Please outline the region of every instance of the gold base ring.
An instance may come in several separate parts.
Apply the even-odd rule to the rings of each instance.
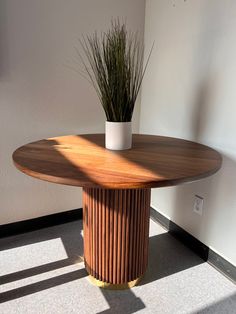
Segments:
[[[97,279],[91,275],[88,276],[88,277],[91,283],[94,285],[104,289],[117,290],[122,290],[131,288],[137,285],[140,281],[141,277],[138,278],[132,281],[126,282],[128,283],[120,284],[114,284],[101,281]]]

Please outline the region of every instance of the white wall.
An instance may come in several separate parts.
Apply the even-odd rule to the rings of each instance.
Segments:
[[[142,90],[142,101],[140,119],[140,133],[158,134],[194,140],[209,145],[223,154],[223,167],[217,174],[204,180],[186,185],[175,187],[152,190],[152,206],[196,237],[231,262],[236,265],[236,109],[236,42],[235,38],[236,20],[236,1],[226,0],[188,0],[184,1],[164,0],[146,0],[145,30],[145,44],[148,49],[155,40],[155,46],[144,82]],[[192,212],[194,194],[200,194],[204,199],[204,211],[202,217]]]
[[[103,132],[105,117],[95,94],[88,83],[76,73],[69,69],[66,65],[75,66],[73,59],[75,55],[74,46],[78,44],[77,40],[83,34],[91,33],[95,30],[105,30],[109,27],[111,18],[116,17],[126,18],[128,28],[143,31],[144,23],[145,1],[141,0],[30,0],[0,0],[0,224],[3,224],[81,207],[81,189],[52,184],[28,177],[16,170],[11,161],[12,152],[19,146],[31,141],[64,134]],[[138,130],[138,110],[134,123],[134,129]]]

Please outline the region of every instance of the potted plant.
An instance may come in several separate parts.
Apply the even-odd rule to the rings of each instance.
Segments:
[[[140,89],[141,84],[151,52],[149,55],[148,60],[143,68],[143,48],[138,39],[137,33],[128,32],[125,24],[120,23],[119,19],[111,21],[111,29],[106,32],[101,33],[99,37],[96,31],[93,35],[85,37],[80,42],[84,54],[83,56],[78,52],[89,80],[95,89],[105,112],[106,118],[105,144],[107,149],[116,150],[122,150],[131,148],[132,144],[132,118],[136,100]]]

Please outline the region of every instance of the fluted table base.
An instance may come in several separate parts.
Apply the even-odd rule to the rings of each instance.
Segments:
[[[148,261],[148,247],[149,225],[150,203],[150,189],[111,189],[89,188],[83,188],[83,219],[84,241],[84,256],[85,266],[93,283],[103,288],[118,289],[130,288],[136,284],[145,272]]]

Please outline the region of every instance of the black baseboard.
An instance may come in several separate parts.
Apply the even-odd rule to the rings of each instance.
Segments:
[[[36,218],[17,222],[1,225],[0,226],[0,238],[5,237],[11,236],[27,232],[29,232],[44,228],[50,227],[56,225],[65,223],[70,222],[76,220],[82,219],[82,212],[83,214],[82,208],[78,208],[80,209],[76,209],[58,213],[53,214]]]
[[[150,214],[152,220],[159,223],[168,230],[171,235],[180,241],[205,261],[210,264],[234,282],[236,282],[236,267],[204,244],[186,231],[154,209],[152,207]]]

